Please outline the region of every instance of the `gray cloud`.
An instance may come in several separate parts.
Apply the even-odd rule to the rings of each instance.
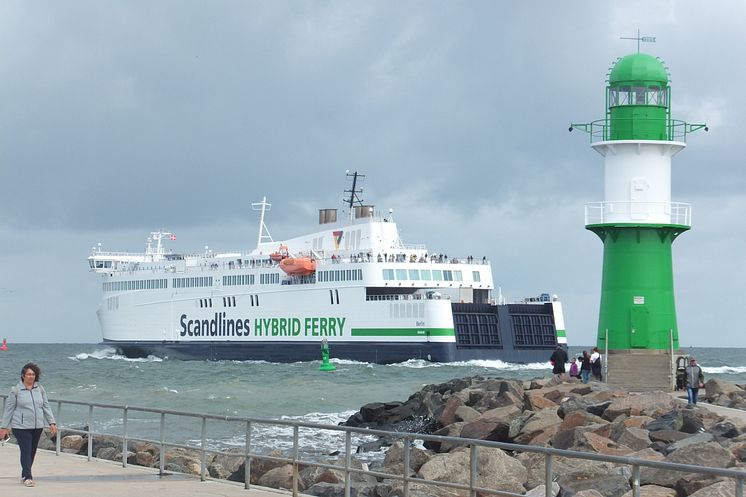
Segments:
[[[733,46],[743,46],[743,2],[726,2],[724,6],[637,2],[614,6],[599,2],[556,3],[448,2],[367,3],[363,2],[48,2],[5,3],[0,9],[0,237],[2,243],[0,308],[11,340],[97,341],[98,281],[86,271],[85,258],[91,245],[100,241],[111,249],[141,250],[148,231],[164,226],[178,233],[180,250],[253,248],[257,220],[249,205],[266,194],[275,205],[268,222],[275,237],[293,236],[314,226],[316,208],[337,205],[344,187],[342,171],[355,168],[368,174],[365,197],[383,208],[393,208],[407,242],[427,242],[432,250],[492,257],[495,277],[505,294],[517,297],[549,290],[563,297],[570,342],[589,345],[594,339],[598,308],[602,244],[583,228],[583,204],[603,196],[602,159],[588,147],[587,137],[567,133],[567,124],[603,118],[605,74],[615,58],[636,50],[633,43],[618,40],[641,29],[659,40],[643,48],[664,58],[672,73],[674,118],[711,124],[711,133],[690,136],[688,148],[674,159],[673,199],[694,203],[694,228],[675,243],[674,254],[680,328],[685,345],[745,345],[735,310],[722,305],[722,295],[738,295],[744,274],[739,215],[745,205],[746,177],[737,145],[742,135],[744,65],[732,61]]]

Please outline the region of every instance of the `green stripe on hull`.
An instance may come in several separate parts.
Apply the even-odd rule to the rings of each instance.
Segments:
[[[452,328],[432,328],[428,329],[412,328],[354,328],[350,331],[352,336],[363,336],[367,337],[376,336],[384,337],[401,336],[411,336],[415,337],[428,336],[455,336],[454,329]]]

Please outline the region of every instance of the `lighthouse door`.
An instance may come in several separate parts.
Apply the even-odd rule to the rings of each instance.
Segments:
[[[630,344],[631,348],[646,348],[648,345],[648,320],[649,312],[646,305],[634,305],[630,310]]]
[[[643,177],[637,177],[631,179],[630,198],[630,219],[636,221],[643,221],[647,219],[649,210],[647,200],[650,185],[647,179]]]

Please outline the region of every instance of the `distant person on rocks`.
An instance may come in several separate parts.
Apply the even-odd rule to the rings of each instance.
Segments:
[[[581,364],[580,369],[581,381],[585,384],[589,383],[592,371],[591,364],[590,356],[586,350],[584,350],[580,359]]]
[[[704,376],[701,367],[697,365],[696,359],[692,357],[689,360],[689,366],[685,367],[685,372],[688,400],[688,407],[692,407],[697,404],[698,396],[698,389],[704,387]]]
[[[566,371],[565,366],[568,360],[568,356],[565,350],[559,345],[558,345],[556,349],[552,354],[550,358],[550,362],[553,367],[553,373],[555,378],[560,381],[564,381],[564,375]]]
[[[572,378],[580,378],[579,366],[576,357],[572,357],[569,372],[569,376]]]
[[[17,441],[20,451],[20,460],[22,469],[21,480],[22,484],[28,487],[34,487],[31,469],[35,456],[38,444],[46,421],[50,427],[50,431],[53,436],[57,433],[57,426],[49,404],[45,390],[38,382],[41,376],[40,368],[35,363],[28,363],[21,369],[21,381],[12,388],[7,398],[4,412],[0,426],[0,439],[4,440],[8,435],[9,427]]]
[[[599,351],[598,347],[594,347],[593,352],[590,357],[591,366],[592,374],[593,378],[599,381],[603,381],[601,355]]]

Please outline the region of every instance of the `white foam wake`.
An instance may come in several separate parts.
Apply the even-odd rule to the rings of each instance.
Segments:
[[[713,374],[737,374],[746,373],[746,366],[731,366],[709,367],[701,366],[704,373]]]
[[[129,358],[121,354],[117,354],[115,349],[108,347],[88,353],[81,353],[77,354],[73,357],[69,357],[70,360],[81,361],[89,359],[96,359],[101,360],[105,359],[114,360],[121,360],[131,362],[162,362],[164,359],[151,355],[144,358]]]

